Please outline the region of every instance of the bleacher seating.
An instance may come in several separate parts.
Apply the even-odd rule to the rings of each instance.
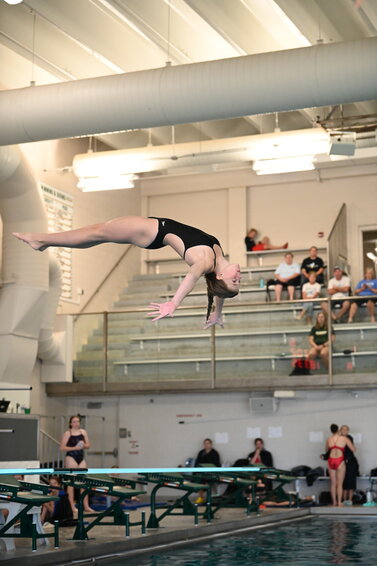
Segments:
[[[173,296],[184,274],[175,272],[135,276],[114,305],[114,311],[108,314],[107,336],[108,340],[107,371],[108,381],[127,384],[156,381],[169,389],[169,383],[186,381],[189,387],[200,387],[199,382],[211,379],[211,330],[203,330],[206,307],[206,289],[204,279],[184,301],[184,307],[177,310],[174,316],[152,324],[146,312],[132,311],[135,307],[146,307],[151,300],[164,301]],[[216,328],[216,369],[217,383],[237,387],[261,383],[287,385],[313,381],[307,376],[289,376],[296,360],[305,355],[309,348],[308,335],[310,327],[294,318],[302,308],[299,300],[267,303],[265,288],[260,286],[261,277],[266,281],[273,273],[273,266],[264,265],[242,269],[241,294],[227,301],[224,310],[225,329]],[[376,350],[377,324],[370,324],[365,309],[360,308],[356,324],[336,324],[336,337],[333,360],[334,374],[341,376],[353,374],[367,375],[373,372],[376,364]],[[94,331],[78,353],[74,365],[75,380],[87,382],[102,381],[104,368],[103,327]],[[327,372],[318,362],[311,372],[319,375],[318,384],[326,383]],[[319,301],[314,308],[318,311],[321,307]],[[276,258],[271,252],[263,252]]]

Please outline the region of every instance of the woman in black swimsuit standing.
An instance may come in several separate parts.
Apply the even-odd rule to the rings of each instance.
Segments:
[[[56,247],[86,248],[108,242],[133,244],[141,248],[156,249],[170,245],[189,266],[188,273],[180,285],[171,301],[149,304],[152,310],[149,314],[155,321],[167,316],[172,316],[185,297],[190,293],[201,276],[205,276],[207,284],[208,296],[208,307],[205,328],[218,324],[223,327],[221,312],[225,298],[238,295],[241,277],[239,264],[230,264],[224,256],[220,243],[216,238],[196,228],[165,218],[120,217],[104,223],[96,224],[65,232],[37,234],[25,233],[14,233],[15,237],[27,243],[35,250],[42,251],[51,246]],[[215,296],[215,310],[211,313],[213,302]]]
[[[80,417],[78,416],[71,416],[69,420],[69,429],[63,435],[61,440],[60,449],[61,451],[66,452],[65,461],[65,468],[87,468],[87,464],[84,455],[84,449],[88,449],[90,446],[88,435],[86,431],[80,427],[81,423]],[[74,487],[68,486],[67,491],[69,500],[73,513],[77,515],[77,510],[75,506],[74,495]],[[94,512],[89,506],[88,497],[85,497],[84,502],[84,508],[86,512]]]

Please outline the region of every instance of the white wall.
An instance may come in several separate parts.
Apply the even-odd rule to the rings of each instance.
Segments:
[[[360,227],[377,226],[375,211],[377,207],[377,165],[369,163],[351,166],[351,161],[345,165],[337,165],[312,172],[305,172],[286,175],[256,176],[249,168],[240,170],[146,179],[141,182],[143,212],[152,215],[162,214],[195,225],[217,236],[226,252],[230,252],[232,262],[242,258],[241,264],[246,265],[243,239],[248,228],[253,227],[258,229],[261,236],[268,235],[273,244],[280,245],[286,241],[293,247],[324,246],[342,204],[346,203],[347,207],[349,256],[353,279],[358,280],[362,275]],[[162,257],[168,257],[168,251],[159,251]],[[324,239],[318,238],[318,232],[324,232]]]
[[[377,202],[377,165],[322,170],[320,175],[311,172],[272,178],[258,178],[248,169],[237,171],[142,180],[141,191],[82,194],[74,187],[75,181],[70,173],[46,172],[42,170],[69,165],[73,154],[82,151],[81,140],[66,142],[49,142],[28,145],[27,152],[39,180],[74,195],[75,208],[74,227],[101,221],[123,214],[165,215],[195,225],[215,234],[234,260],[244,256],[243,238],[247,227],[254,226],[278,244],[288,239],[291,246],[321,245],[316,232],[323,231],[327,236],[342,203],[346,201],[348,212],[348,235],[350,256],[354,278],[360,277],[359,238],[360,226],[374,225]],[[278,413],[265,416],[249,414],[248,395],[242,394],[161,395],[151,398],[143,396],[102,399],[104,404],[98,415],[106,416],[106,444],[111,451],[117,440],[118,428],[127,428],[133,436],[119,440],[120,452],[119,464],[123,466],[167,466],[181,464],[200,449],[203,438],[226,432],[230,435],[228,444],[217,445],[224,461],[232,462],[251,451],[252,441],[246,437],[247,427],[258,427],[274,457],[277,466],[289,468],[296,464],[319,465],[318,455],[323,451],[323,445],[309,442],[309,432],[320,431],[326,436],[330,422],[348,423],[353,433],[362,433],[359,457],[362,471],[367,472],[377,464],[377,455],[373,434],[376,424],[377,392],[360,392],[357,399],[345,392],[306,393],[304,398],[281,402]],[[74,287],[84,288],[86,297],[94,290],[103,276],[122,252],[122,246],[111,245],[73,252]],[[31,402],[33,412],[67,413],[84,412],[88,398],[47,400],[38,384],[38,367],[33,378],[34,387]],[[92,439],[97,449],[101,444],[99,427],[93,424]],[[282,428],[282,439],[269,438],[269,426]],[[80,306],[67,304],[62,306],[62,312],[77,312]],[[138,257],[133,257],[132,269],[139,269]],[[190,417],[176,417],[180,414],[202,416]],[[114,293],[108,289],[107,296],[112,299]]]
[[[278,412],[264,415],[250,413],[248,394],[206,394],[121,397],[119,410],[120,418],[119,426],[131,430],[132,437],[119,440],[120,452],[119,465],[129,467],[167,467],[183,464],[188,457],[194,457],[201,448],[203,439],[211,437],[224,462],[233,463],[236,459],[245,457],[252,451],[253,440],[247,437],[248,429],[259,428],[267,449],[273,453],[275,465],[284,469],[303,464],[313,467],[325,464],[318,456],[324,451],[325,440],[330,433],[329,429],[330,423],[349,424],[352,434],[361,436],[361,443],[357,444],[360,467],[364,474],[377,465],[377,451],[374,434],[377,423],[377,391],[358,391],[357,398],[347,391],[300,392],[300,398],[280,401]],[[323,442],[310,442],[309,432],[320,432],[323,436]],[[281,427],[282,438],[270,438],[271,428]],[[216,443],[215,438],[219,434],[228,433],[228,443]],[[137,449],[130,441],[137,441]]]

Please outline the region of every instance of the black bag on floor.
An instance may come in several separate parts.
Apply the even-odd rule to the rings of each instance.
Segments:
[[[320,492],[318,501],[320,505],[328,505],[332,503],[331,493],[328,491],[324,491]]]
[[[364,491],[360,490],[356,489],[352,498],[352,503],[357,505],[361,505],[367,502],[367,499],[366,494]]]
[[[301,466],[297,466],[291,469],[292,474],[297,477],[306,477],[311,468],[309,466],[303,465],[299,465]]]
[[[319,466],[309,471],[306,476],[307,486],[312,486],[315,480],[320,477],[325,475],[325,473],[324,468]]]
[[[301,358],[296,360],[293,369],[289,375],[291,376],[298,375],[311,375],[310,371],[311,367],[311,361],[303,357]]]

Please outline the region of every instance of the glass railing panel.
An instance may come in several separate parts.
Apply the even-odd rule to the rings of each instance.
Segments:
[[[108,384],[123,384],[128,390],[157,388],[162,390],[177,389],[195,389],[210,388],[212,372],[211,332],[203,330],[203,307],[191,307],[176,311],[174,318],[167,317],[157,322],[152,322],[145,312],[114,312],[108,314],[108,369],[107,374]]]
[[[335,383],[340,384],[376,383],[375,375],[377,366],[377,324],[371,321],[365,304],[359,303],[353,322],[347,323],[348,313],[338,323],[334,325],[335,337],[333,349],[333,371]],[[333,311],[337,312],[336,306]],[[352,296],[349,300],[353,301]]]
[[[319,383],[328,383],[328,371],[316,361],[308,362],[307,356],[310,349],[309,334],[312,325],[306,319],[296,320],[302,309],[302,300],[276,302],[272,292],[271,301],[265,302],[265,294],[261,294],[259,302],[244,302],[228,301],[224,311],[224,329],[216,329],[216,384],[219,388],[235,386],[240,387],[273,387],[309,384],[313,370],[319,377]],[[315,301],[313,318],[321,309],[321,302]]]
[[[82,314],[74,316],[73,333],[73,350],[74,354],[73,361],[73,381],[83,383],[98,383],[103,382],[105,374],[105,355],[106,349],[104,327],[104,313],[95,314]]]
[[[119,391],[123,383],[125,390],[148,390],[155,388],[162,390],[190,389],[269,388],[336,384],[374,383],[377,363],[377,323],[372,323],[364,306],[360,307],[353,323],[342,322],[333,325],[335,332],[332,360],[332,373],[329,377],[325,362],[318,357],[308,363],[310,323],[304,319],[296,320],[302,308],[302,300],[265,302],[265,296],[260,294],[261,301],[227,300],[224,309],[224,328],[216,327],[214,338],[211,331],[203,329],[205,304],[194,303],[178,310],[173,318],[166,318],[154,324],[142,309],[108,313],[78,315],[74,317],[73,346],[74,350],[73,381],[82,383],[115,384]],[[323,300],[315,302],[313,319],[321,309]]]

